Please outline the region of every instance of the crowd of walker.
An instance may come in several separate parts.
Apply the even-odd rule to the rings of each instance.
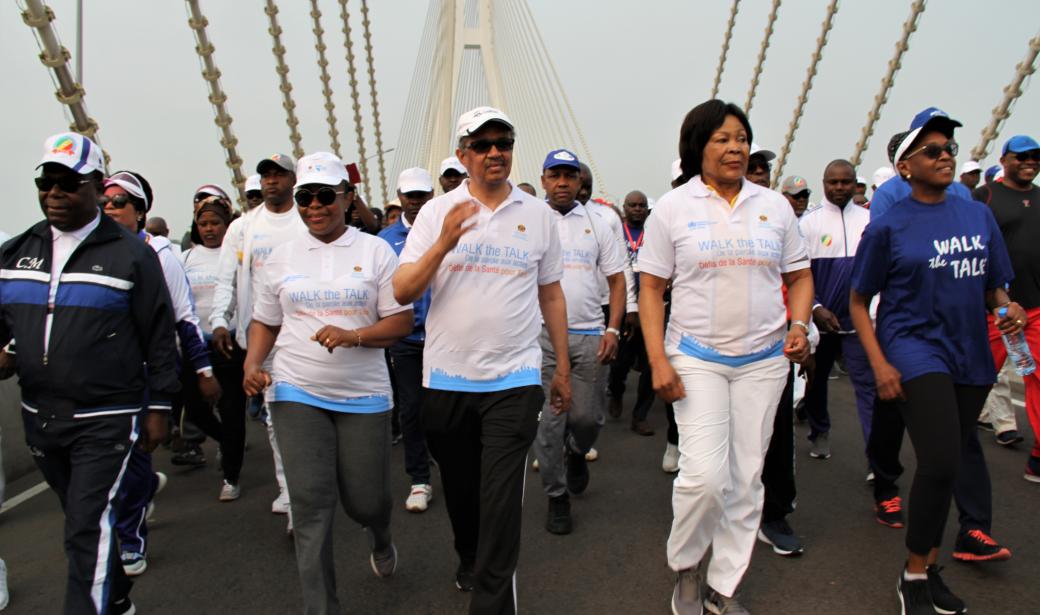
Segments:
[[[481,106],[458,117],[456,153],[442,161],[438,182],[422,167],[401,172],[395,201],[380,210],[364,203],[345,163],[327,152],[263,158],[245,185],[248,208],[238,213],[225,190],[210,183],[194,191],[191,236],[172,244],[162,219],[147,217],[156,195],[142,173],[126,169],[106,176],[99,146],[77,133],[48,137],[35,179],[44,220],[3,243],[0,262],[0,377],[19,376],[26,444],[65,512],[65,614],[134,614],[130,579],[148,570],[148,514],[168,478],[151,467],[154,450],[172,438],[175,464],[206,463],[199,443],[206,435],[219,443],[221,502],[239,499],[247,416],[266,424],[279,492],[270,509],[288,517],[306,614],[338,613],[331,529],[338,506],[369,534],[371,572],[389,578],[397,567],[390,471],[393,445],[401,440],[410,489],[403,508],[422,514],[434,497],[430,471],[438,470],[458,561],[453,586],[470,595],[471,614],[515,614],[525,472],[534,465],[547,496],[547,532],[572,532],[571,496],[585,492],[605,417],[620,417],[629,370],[639,371],[631,431],[653,436],[646,416],[656,396],[666,404],[669,429],[661,469],[674,474],[672,526],[664,555],[676,578],[668,609],[676,615],[749,613],[736,597],[757,539],[784,557],[804,551],[786,517],[795,509],[795,422],[808,421],[811,458],[830,458],[828,380],[836,364],[849,373],[864,444],[863,470],[873,486],[878,523],[905,530],[906,560],[892,563],[902,614],[966,613],[967,607],[940,577],[939,553],[951,500],[961,513],[952,558],[968,562],[1004,561],[1012,553],[991,536],[993,498],[978,430],[987,428],[1005,447],[1021,442],[1009,394],[1009,369],[1024,374],[1026,409],[1034,433],[1040,433],[1040,384],[1029,348],[1040,350],[1040,144],[1024,134],[1003,142],[998,166],[984,172],[975,160],[957,166],[956,121],[934,106],[921,112],[887,146],[891,165],[876,170],[870,187],[847,160],[834,160],[822,171],[823,197],[813,206],[807,180],[787,176],[778,192],[768,188],[773,153],[753,145],[751,124],[738,106],[712,99],[689,110],[680,128],[671,191],[654,201],[636,189],[625,196],[622,211],[592,199],[592,174],[571,149],[545,153],[539,199],[533,186],[510,180],[514,144],[524,133],[500,110]],[[917,462],[905,516],[898,483],[904,430],[910,436]],[[1033,443],[1023,478],[1040,484],[1040,443]],[[6,581],[0,581],[0,610],[8,601]]]

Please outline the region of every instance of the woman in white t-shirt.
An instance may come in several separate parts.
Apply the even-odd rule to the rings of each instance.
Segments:
[[[244,352],[232,339],[233,347],[229,353],[212,345],[212,329],[209,320],[213,310],[213,297],[218,274],[221,246],[232,218],[231,202],[225,197],[208,195],[195,204],[194,220],[191,231],[192,247],[182,253],[182,259],[206,344],[210,349],[210,356],[214,375],[222,388],[223,394],[215,405],[220,419],[213,414],[213,405],[202,398],[190,370],[182,370],[182,382],[185,414],[188,420],[220,444],[223,479],[219,500],[227,503],[240,497],[239,477],[243,461],[245,437],[245,412],[246,400],[242,387]],[[225,316],[234,330],[234,305]]]
[[[332,523],[338,499],[349,517],[370,530],[371,543],[370,565],[378,577],[390,576],[396,568],[397,557],[390,531],[391,502],[389,476],[391,387],[383,350],[413,330],[411,305],[400,306],[394,298],[392,279],[398,260],[389,243],[346,225],[346,212],[356,195],[340,159],[323,152],[304,157],[298,162],[295,202],[309,233],[275,248],[258,274],[252,321],[249,327],[244,385],[251,396],[269,387],[268,397],[275,434],[280,445],[291,502],[298,568],[306,612],[340,612],[335,590],[332,548]],[[276,347],[271,374],[262,369],[264,359]]]
[[[673,522],[667,548],[669,565],[678,575],[671,603],[675,613],[700,613],[702,604],[712,613],[746,613],[734,596],[751,557],[763,507],[762,468],[776,409],[786,381],[789,360],[801,363],[810,354],[807,337],[813,291],[809,261],[793,212],[782,195],[744,180],[753,133],[745,114],[737,106],[712,99],[692,109],[683,122],[679,144],[684,184],[661,197],[648,220],[639,257],[641,286],[639,314],[656,394],[674,405],[679,434],[680,463],[673,489]],[[714,547],[702,590],[698,569],[709,544]],[[663,294],[672,281],[670,320],[665,334]],[[792,327],[789,332],[780,281],[787,285]]]

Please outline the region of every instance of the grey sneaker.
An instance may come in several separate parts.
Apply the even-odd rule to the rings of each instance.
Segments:
[[[829,434],[825,432],[817,434],[816,438],[811,442],[810,457],[816,459],[829,459],[831,456],[831,452],[829,442]]]
[[[697,566],[678,572],[674,590],[671,600],[671,611],[673,615],[703,615],[703,601],[699,574]]]
[[[392,576],[395,572],[398,560],[396,547],[392,542],[390,548],[382,552],[372,551],[370,558],[370,562],[372,569],[377,577],[386,578]]]
[[[750,615],[749,611],[741,605],[735,597],[727,597],[708,587],[707,596],[704,601],[704,606],[708,612],[717,615]]]

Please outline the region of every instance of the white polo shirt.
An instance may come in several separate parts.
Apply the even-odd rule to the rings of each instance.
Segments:
[[[257,291],[252,318],[267,325],[281,327],[276,343],[273,364],[273,391],[269,401],[294,401],[334,411],[357,413],[376,413],[390,410],[392,396],[383,348],[336,348],[331,354],[310,337],[326,324],[352,330],[372,325],[382,318],[410,309],[410,305],[400,306],[393,297],[392,277],[397,267],[397,257],[386,241],[349,227],[340,238],[326,245],[309,234],[274,248],[257,274]]]
[[[625,261],[615,235],[606,221],[577,202],[570,211],[563,215],[553,209],[557,222],[563,261],[563,276],[561,284],[566,299],[569,334],[602,335],[604,328],[600,285],[608,276],[623,272]]]
[[[741,365],[762,359],[781,355],[786,328],[786,312],[781,291],[781,274],[808,268],[810,264],[795,216],[788,202],[781,194],[745,181],[733,206],[704,184],[698,176],[660,198],[646,223],[644,242],[639,254],[639,265],[642,272],[673,281],[671,316],[665,342],[667,352],[680,352],[700,359],[732,365]]]
[[[541,325],[538,287],[559,281],[564,275],[555,213],[548,205],[513,186],[510,195],[493,211],[482,203],[474,225],[464,234],[455,249],[445,257],[431,282],[432,301],[426,322],[427,334],[423,365],[423,385],[432,389],[472,392],[490,392],[531,385],[540,386],[542,357],[538,341]],[[456,203],[472,200],[468,179],[453,191],[429,201],[418,213],[401,255],[401,263],[414,263],[433,246],[440,234],[444,218]]]

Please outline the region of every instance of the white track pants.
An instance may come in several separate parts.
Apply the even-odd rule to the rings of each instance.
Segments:
[[[767,359],[738,367],[703,361],[679,353],[668,357],[684,384],[686,397],[674,404],[681,453],[678,474],[674,482],[672,502],[674,518],[667,546],[668,564],[675,571],[694,567],[700,563],[709,545],[713,545],[713,555],[707,570],[708,585],[728,597],[734,594],[749,564],[762,512],[764,491],[761,481],[762,468],[779,400],[785,385],[789,362],[783,357]]]

